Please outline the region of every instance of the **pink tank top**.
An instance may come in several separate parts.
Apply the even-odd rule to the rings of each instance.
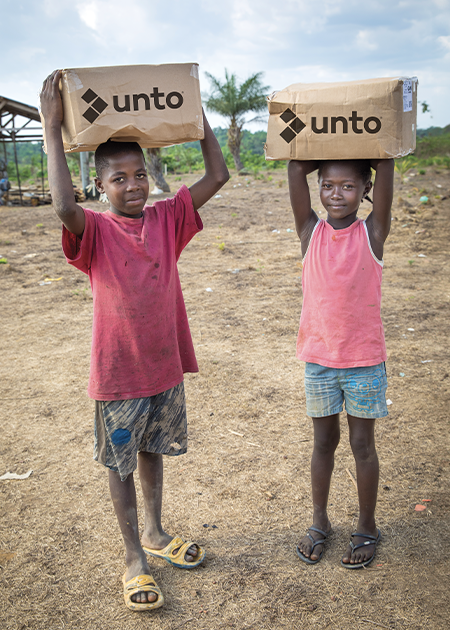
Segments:
[[[386,361],[386,350],[383,326],[381,320],[381,284],[383,263],[376,258],[371,247],[365,222],[359,219],[345,229],[336,230],[324,220],[319,220],[314,229],[307,252],[304,257],[302,277],[303,301],[297,345],[297,358],[303,361],[336,368],[371,366]]]

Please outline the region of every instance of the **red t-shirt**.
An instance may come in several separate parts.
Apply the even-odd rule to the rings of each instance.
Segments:
[[[183,381],[183,373],[198,371],[177,269],[178,258],[186,245],[203,227],[200,216],[194,210],[190,193],[184,185],[174,197],[144,208],[142,217],[138,219],[118,216],[110,211],[99,213],[85,208],[85,229],[81,239],[63,227],[62,243],[64,253],[68,262],[89,276],[93,295],[93,324],[90,373],[88,395],[95,400],[117,400],[147,397],[168,390]]]

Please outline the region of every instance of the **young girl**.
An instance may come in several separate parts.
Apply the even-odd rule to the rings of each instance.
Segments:
[[[303,302],[297,346],[297,357],[305,362],[305,384],[307,413],[314,421],[314,447],[311,462],[313,524],[297,547],[299,558],[309,564],[315,564],[323,557],[325,541],[332,530],[326,511],[335,451],[340,438],[339,417],[345,400],[351,447],[356,464],[360,520],[341,561],[342,566],[351,569],[367,566],[373,559],[381,535],[375,524],[375,511],[379,473],[378,461],[374,440],[375,419],[387,415],[385,393],[387,385],[385,368],[386,350],[380,312],[383,245],[390,231],[394,161],[389,159],[365,161],[290,162],[288,168],[290,196],[303,257],[302,285],[303,289]],[[327,213],[326,221],[318,218],[311,206],[307,175],[318,168],[321,202]],[[376,170],[372,211],[365,222],[357,218],[358,207],[372,188],[371,167]]]

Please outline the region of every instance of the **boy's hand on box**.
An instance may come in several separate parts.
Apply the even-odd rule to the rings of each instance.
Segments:
[[[59,86],[62,71],[56,70],[44,81],[40,96],[41,112],[45,122],[45,129],[47,149],[48,177],[53,207],[56,213],[69,232],[81,237],[84,231],[85,223],[85,216],[82,207],[76,203],[70,174],[65,157],[61,129],[61,125],[63,118],[63,109]]]
[[[219,144],[203,112],[204,138],[200,142],[205,168],[205,175],[198,181],[190,187],[190,192],[195,210],[197,210],[213,196],[229,179],[229,173]]]
[[[61,70],[57,70],[47,77],[43,83],[42,89],[40,93],[40,102],[42,114],[47,125],[55,124],[60,126],[62,124],[63,116],[63,109],[59,86],[61,75]]]

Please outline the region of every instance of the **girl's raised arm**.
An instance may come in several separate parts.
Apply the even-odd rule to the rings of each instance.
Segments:
[[[290,199],[296,226],[296,230],[301,242],[303,255],[305,254],[308,246],[312,231],[318,219],[316,213],[312,210],[309,186],[307,182],[307,175],[318,168],[318,162],[312,161],[307,161],[291,160],[288,165],[288,175]]]
[[[394,159],[380,159],[378,160],[371,160],[371,166],[376,172],[375,181],[373,191],[373,209],[366,221],[373,251],[380,261],[383,256],[383,247],[389,233],[391,225],[391,209],[393,197]]]

